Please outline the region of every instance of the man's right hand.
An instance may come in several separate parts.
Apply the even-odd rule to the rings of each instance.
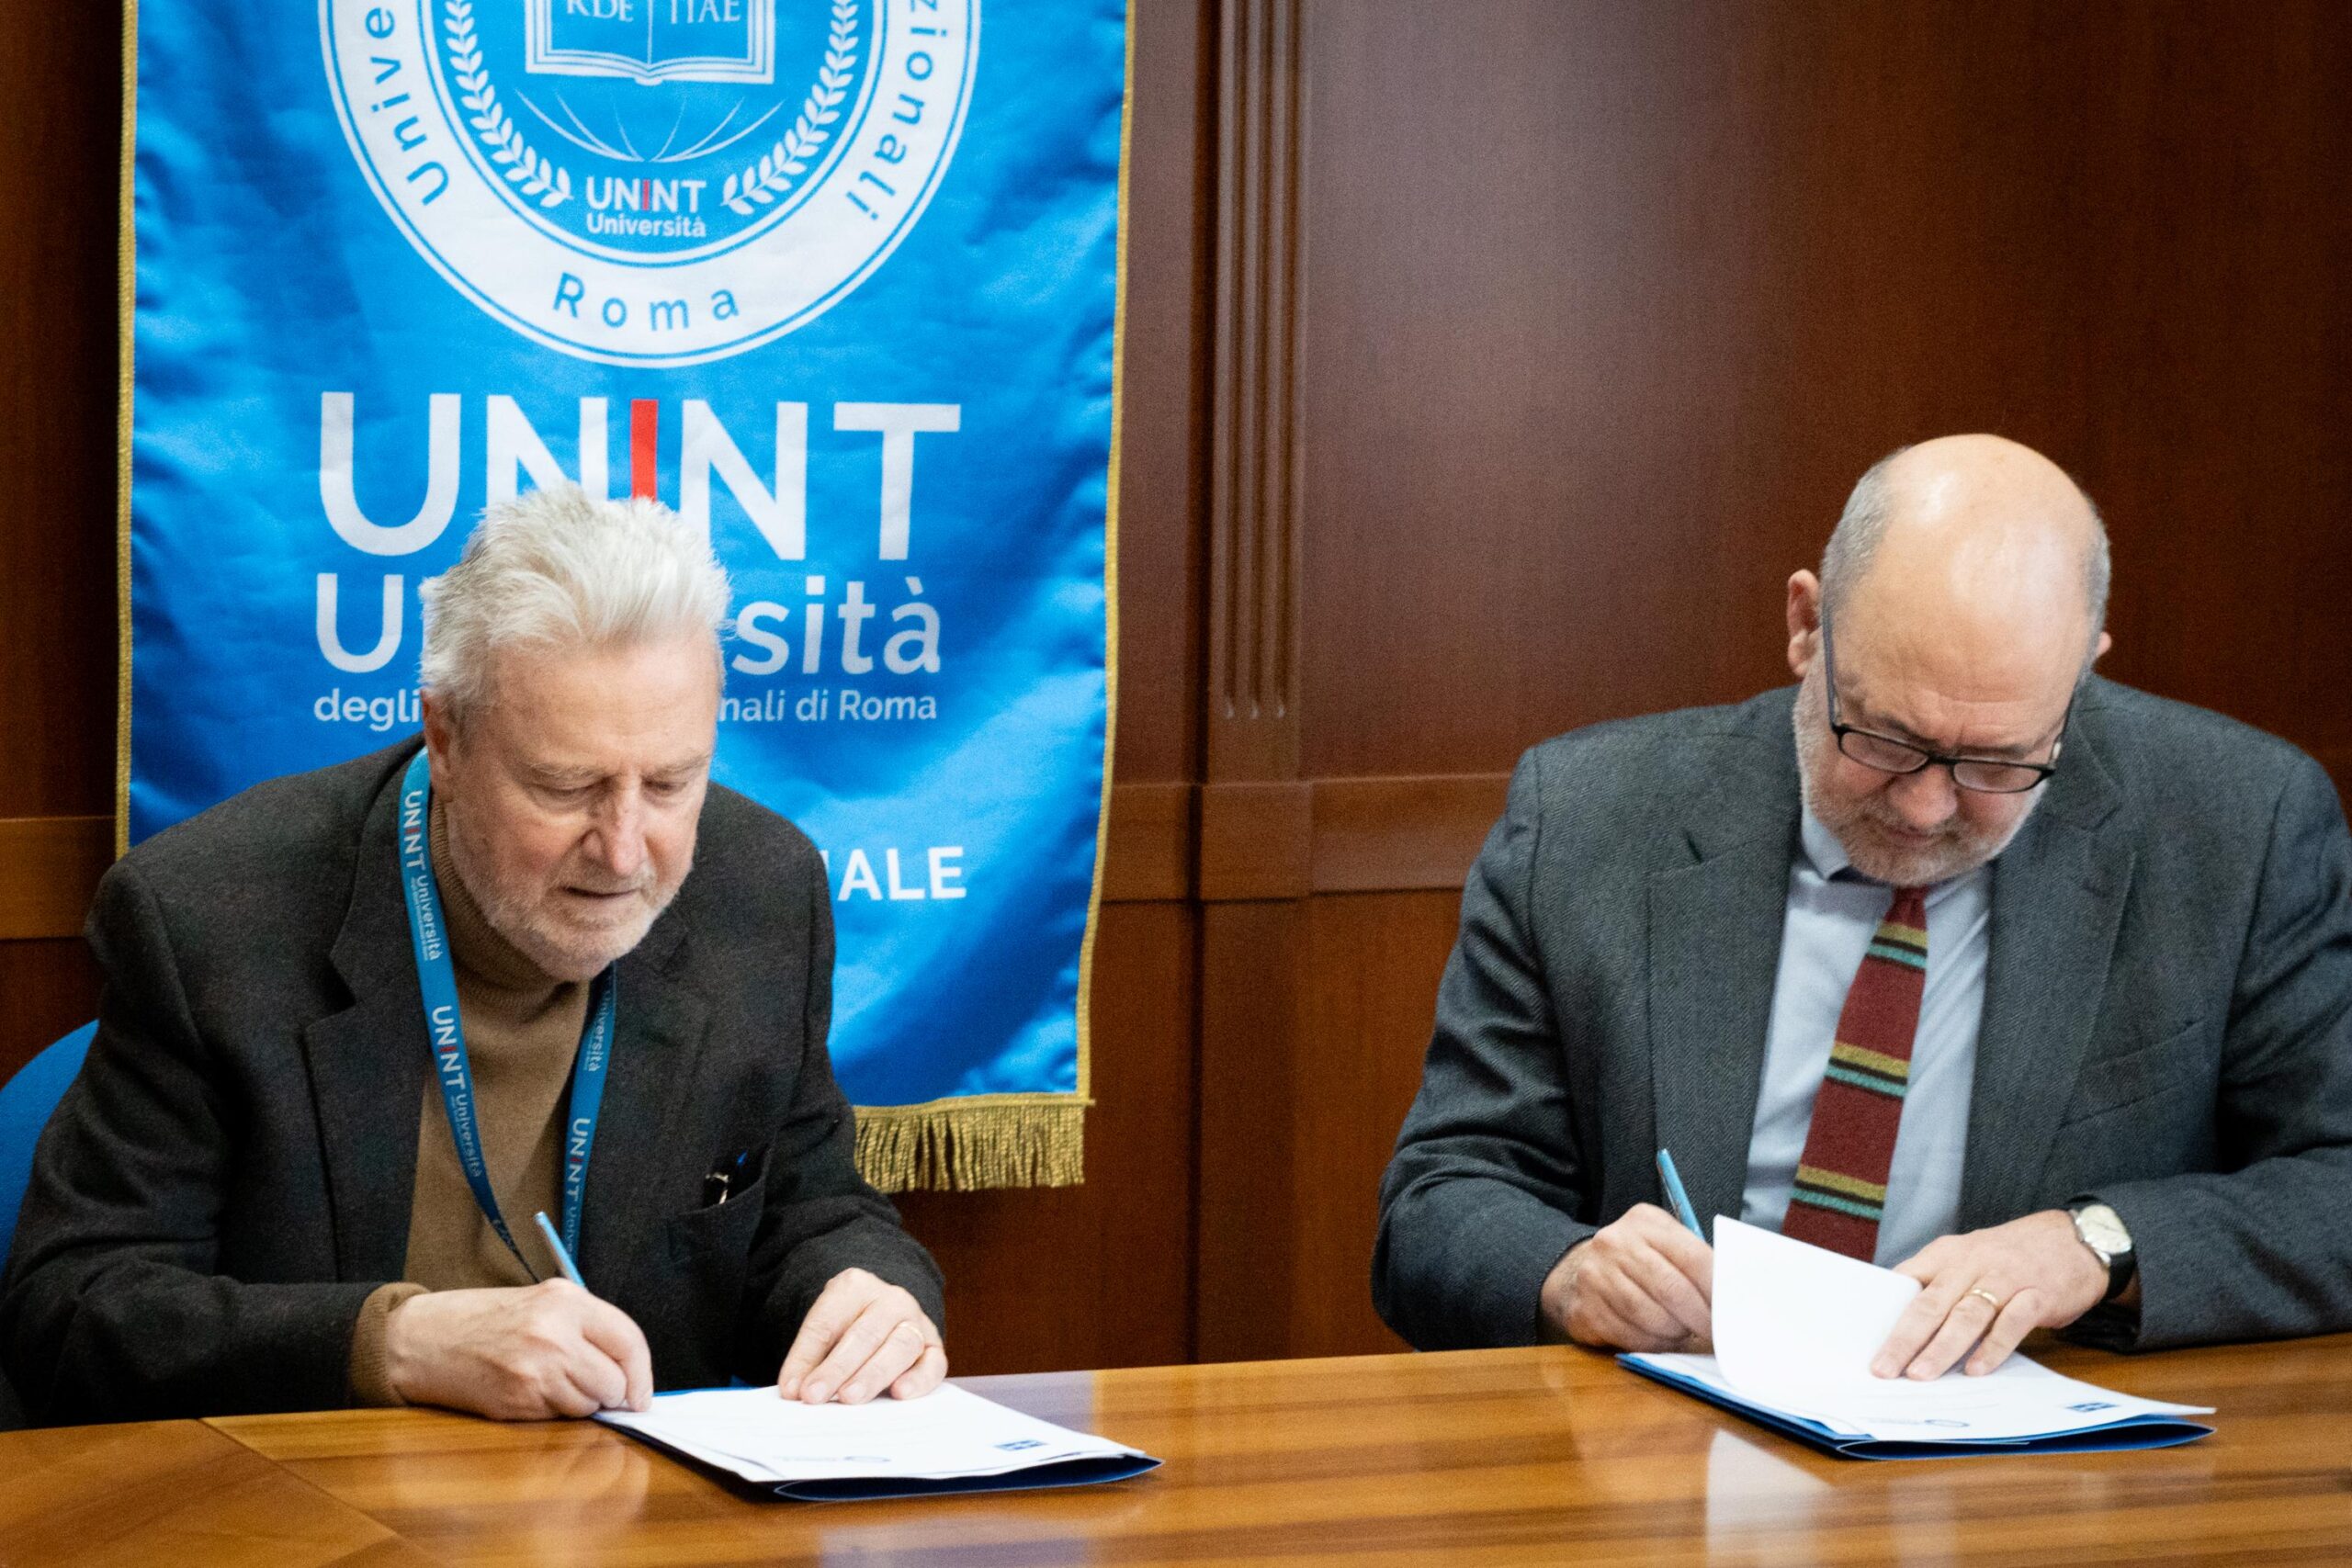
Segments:
[[[1569,1250],[1545,1280],[1540,1297],[1543,1323],[1549,1336],[1587,1345],[1645,1351],[1704,1350],[1711,1343],[1713,1250],[1665,1210],[1641,1203]]]
[[[532,1286],[428,1292],[405,1300],[391,1311],[385,1323],[386,1368],[392,1388],[404,1401],[478,1413],[496,1419],[525,1420],[582,1416],[608,1408],[646,1409],[653,1393],[650,1352],[640,1328],[621,1310],[560,1279]]]

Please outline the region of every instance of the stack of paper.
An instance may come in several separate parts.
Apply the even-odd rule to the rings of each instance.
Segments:
[[[1632,1369],[1831,1451],[1862,1458],[1911,1458],[1968,1452],[2064,1451],[2169,1446],[2209,1434],[2211,1427],[2182,1418],[2211,1410],[2136,1398],[2061,1376],[2018,1354],[1991,1374],[1969,1378],[1956,1369],[1935,1382],[1876,1378],[1868,1364],[1920,1287],[1910,1278],[1720,1216],[1716,1219],[1713,1313],[1715,1355],[1636,1354],[1619,1358]]]
[[[809,1405],[781,1398],[772,1386],[683,1392],[658,1395],[647,1413],[605,1412],[595,1418],[685,1458],[785,1497],[832,1500],[1076,1484],[1125,1479],[1157,1467],[1159,1461],[1128,1447],[1025,1416],[949,1384],[922,1398],[906,1401],[882,1398],[860,1405]]]

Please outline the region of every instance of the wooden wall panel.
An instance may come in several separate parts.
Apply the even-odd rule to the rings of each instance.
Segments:
[[[1298,1291],[1323,1287],[1290,1256],[1287,1216],[1321,1207],[1321,1188],[1299,1189],[1291,1118],[1308,1085],[1299,1077],[1312,851],[1313,794],[1300,780],[1300,586],[1305,548],[1297,503],[1302,464],[1296,394],[1297,184],[1301,153],[1300,0],[1225,0],[1219,14],[1213,415],[1209,437],[1207,627],[1204,780],[1199,813],[1197,890],[1202,908],[1198,1245],[1194,1287],[1198,1354],[1212,1360],[1285,1353]]]
[[[1132,8],[1133,82],[1128,107],[1130,145],[1125,208],[1127,282],[1122,304],[1123,376],[1119,439],[1120,629],[1116,776],[1122,783],[1198,778],[1203,642],[1201,516],[1206,486],[1205,432],[1209,408],[1208,294],[1214,227],[1207,218],[1214,197],[1214,7],[1209,0],[1166,0]]]
[[[1303,899],[1240,901],[1209,906],[1202,911],[1197,1232],[1193,1282],[1196,1353],[1203,1361],[1245,1360],[1302,1352],[1291,1327],[1303,1294],[1329,1288],[1330,1279],[1303,1270],[1293,1249],[1295,1216],[1323,1213],[1331,1201],[1344,1198],[1310,1172],[1306,1188],[1293,1160],[1295,1115],[1317,1086],[1302,1079],[1301,1036],[1309,1016],[1305,992],[1308,905]]]
[[[0,942],[76,936],[81,932],[92,889],[113,860],[114,820],[111,816],[0,818]]]
[[[1094,1111],[1089,1118],[1085,1185],[1043,1191],[908,1194],[899,1201],[910,1230],[934,1251],[946,1277],[950,1357],[957,1372],[1165,1364],[1192,1359],[1191,1277],[1194,1089],[1190,1044],[1197,961],[1194,914],[1179,903],[1108,905],[1102,913],[1096,947]]]
[[[107,0],[79,6],[0,6],[0,734],[8,737],[7,766],[0,769],[0,818],[111,813],[114,773],[116,263],[119,10]]]
[[[1297,776],[1300,654],[1297,617],[1303,542],[1298,526],[1298,489],[1302,468],[1296,404],[1297,181],[1300,154],[1299,0],[1225,0],[1218,43],[1214,362],[1209,439],[1206,777],[1213,782],[1289,780]]]
[[[1419,1086],[1420,1061],[1430,1033],[1430,1003],[1454,938],[1459,893],[1427,891],[1318,897],[1313,899],[1305,982],[1311,1025],[1302,1035],[1290,1153],[1298,1190],[1312,1196],[1287,1214],[1298,1288],[1293,1297],[1287,1349],[1293,1354],[1377,1353],[1404,1348],[1373,1312],[1368,1283],[1377,1210],[1377,1189],[1404,1115]]]
[[[100,974],[84,942],[78,937],[0,942],[0,1029],[5,1029],[10,1055],[0,1062],[1,1083],[40,1049],[95,1016]]]
[[[119,11],[108,0],[75,6],[0,6],[0,734],[8,738],[6,765],[0,768],[0,1079],[96,1008],[96,970],[78,942],[79,909],[96,881],[83,823],[52,820],[111,814],[114,769],[116,262]]]
[[[1304,770],[1308,776],[1496,771],[1538,737],[1603,716],[1736,697],[1780,680],[1780,582],[1814,558],[1853,478],[1894,445],[1957,429],[1992,428],[2040,446],[2077,472],[2109,515],[2118,556],[2113,673],[2246,716],[2312,747],[2341,747],[2352,728],[2352,690],[2335,676],[2352,626],[2352,547],[2340,524],[2352,470],[2339,412],[2352,390],[2352,224],[2340,170],[2352,165],[2352,27],[2340,5],[1791,0],[1768,6],[1563,0],[1373,7],[1335,1],[1306,9],[1301,392],[1305,434]]]

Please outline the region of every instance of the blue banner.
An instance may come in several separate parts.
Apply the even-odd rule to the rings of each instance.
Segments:
[[[306,7],[146,0],[136,10],[134,393],[130,432],[127,833],[134,842],[264,778],[351,758],[417,728],[418,584],[448,566],[482,506],[540,484],[655,496],[707,526],[738,588],[716,776],[797,821],[826,854],[839,934],[832,1055],[860,1116],[860,1157],[888,1187],[1075,1181],[1086,1080],[1083,983],[1109,734],[1108,492],[1125,38],[1121,0],[982,6],[981,0],[319,0]]]

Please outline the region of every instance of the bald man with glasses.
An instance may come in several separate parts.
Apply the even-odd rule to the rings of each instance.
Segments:
[[[1385,1321],[1423,1348],[1558,1340],[1655,1351],[1709,1343],[1712,1251],[1659,1206],[1654,1151],[1671,1148],[1695,1205],[1912,1274],[1925,1288],[1874,1359],[1883,1377],[1991,1371],[2037,1326],[2124,1349],[2352,1328],[2352,840],[2327,775],[2278,739],[2098,678],[2109,560],[2097,511],[2063,470],[2024,446],[1986,435],[1939,439],[1890,455],[1858,482],[1821,564],[1788,581],[1788,660],[1800,683],[1733,707],[1666,714],[1572,732],[1529,751],[1468,883],[1420,1088],[1383,1184],[1373,1291]]]

